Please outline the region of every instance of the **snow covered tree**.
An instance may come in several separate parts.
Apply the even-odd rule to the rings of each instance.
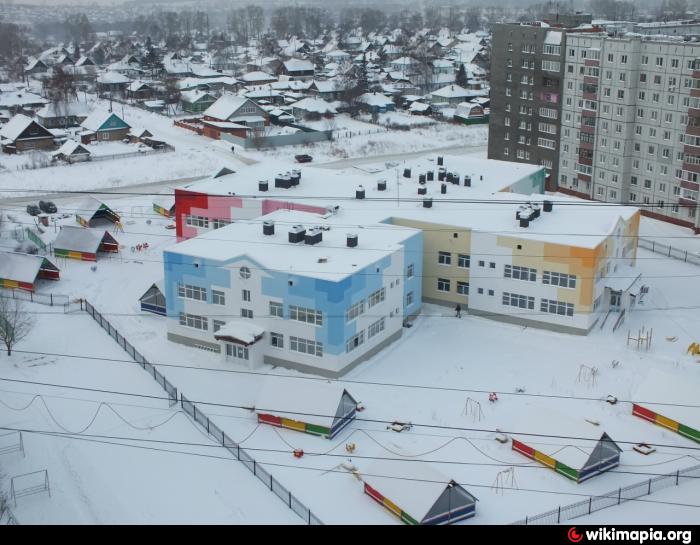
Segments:
[[[31,330],[33,326],[33,321],[30,316],[26,311],[21,301],[4,296],[0,296],[0,340],[6,347],[8,356],[10,356],[12,348],[15,344],[23,339]]]
[[[455,83],[462,88],[466,88],[468,84],[467,76],[464,64],[461,63],[457,74]]]

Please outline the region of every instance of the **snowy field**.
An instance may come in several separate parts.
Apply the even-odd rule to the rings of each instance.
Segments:
[[[167,342],[164,318],[139,312],[138,298],[154,282],[162,278],[162,250],[175,241],[173,231],[164,228],[169,221],[150,212],[150,197],[127,197],[113,203],[124,217],[125,232],[114,234],[122,247],[121,255],[99,260],[95,272],[88,263],[60,259],[61,281],[42,285],[42,290],[87,297],[150,361],[189,398],[197,400],[215,423],[244,446],[325,523],[399,523],[395,518],[362,493],[361,483],[339,465],[348,460],[361,472],[375,458],[428,460],[479,498],[477,517],[464,523],[505,523],[649,479],[650,475],[671,472],[700,463],[700,456],[689,440],[630,415],[636,389],[653,369],[673,373],[680,382],[700,385],[700,363],[685,354],[689,343],[700,340],[699,268],[640,249],[637,262],[650,291],[617,332],[612,333],[612,321],[582,338],[466,316],[457,320],[450,309],[429,304],[401,339],[344,377],[345,388],[367,408],[333,441],[258,425],[251,411],[230,406],[252,406],[264,380],[305,381],[314,377],[266,366],[249,373],[247,368],[221,360],[219,355]],[[2,458],[10,475],[48,467],[66,496],[22,498],[16,513],[20,520],[77,522],[113,520],[135,522],[182,520],[217,521],[235,512],[231,520],[285,522],[295,517],[276,497],[241,503],[240,494],[268,496],[264,486],[237,463],[169,453],[164,463],[155,452],[128,449],[136,464],[123,462],[115,447],[73,440],[26,436],[27,459],[14,454]],[[59,329],[54,315],[37,314],[38,328],[17,349],[63,355],[17,354],[10,360],[0,356],[1,376],[163,396],[162,392],[137,365],[69,357],[65,355],[125,358],[125,353],[81,313],[61,315]],[[98,408],[95,399],[146,406],[116,408],[129,422],[155,429],[137,432],[104,408],[86,433],[207,443],[182,414],[155,428],[172,414],[163,401],[116,399],[114,395],[62,392],[5,382],[2,389],[91,399],[91,410],[72,400],[48,400],[49,407],[60,413],[61,424],[74,431],[84,427]],[[497,428],[530,444],[590,451],[591,444],[578,438],[580,428],[592,433],[607,432],[623,449],[619,468],[578,485],[493,440]],[[39,400],[27,410],[14,412],[0,404],[0,421],[5,426],[56,429]],[[644,521],[687,523],[697,521],[698,509],[663,510],[650,503]],[[640,522],[638,502],[597,512],[594,522]],[[171,487],[187,491],[206,507],[192,514],[185,506],[155,505],[155,497],[176,498]],[[696,504],[697,487],[684,485],[659,492],[659,501]],[[653,344],[648,352],[626,347],[628,330],[636,334],[640,328],[653,329]],[[1,400],[16,407],[26,406],[32,396],[0,393]],[[658,451],[647,457],[632,451],[633,444],[651,442]],[[387,431],[387,423],[399,420],[415,424],[409,432]],[[596,382],[580,378],[582,365],[599,369]],[[674,403],[674,391],[659,391],[653,402]],[[107,472],[94,462],[108,455],[116,468]],[[689,236],[689,230],[663,227],[666,236]],[[186,469],[201,463],[201,484]],[[125,475],[137,465],[145,467],[130,481]],[[143,241],[150,245],[145,253],[130,250]],[[64,450],[77,451],[67,468]],[[603,401],[610,394],[622,401],[613,406]],[[299,460],[292,455],[293,448],[302,448],[306,454]],[[487,393],[498,392],[499,400],[490,404]],[[643,220],[643,232],[659,228]],[[353,455],[346,453],[346,443],[357,445]],[[220,478],[223,466],[227,467],[231,480]],[[18,210],[15,217],[26,222],[30,218]],[[136,506],[119,503],[136,496]],[[515,481],[502,472],[513,467]]]

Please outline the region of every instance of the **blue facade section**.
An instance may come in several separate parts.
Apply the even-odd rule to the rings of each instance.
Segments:
[[[508,187],[512,192],[525,195],[538,194],[543,194],[545,189],[545,169],[542,168],[537,171],[520,179]]]
[[[385,271],[391,264],[392,256],[387,256],[362,269],[338,282],[312,278],[287,273],[269,272],[269,277],[262,278],[262,295],[282,301],[284,305],[284,316],[289,317],[289,305],[316,309],[323,313],[323,325],[315,327],[315,335],[313,340],[324,343],[324,354],[340,355],[346,351],[346,341],[356,333],[356,320],[346,324],[346,310],[352,305],[368,297],[373,292],[381,288],[384,283]]]
[[[165,251],[164,256],[164,287],[167,311],[167,317],[179,319],[179,314],[184,311],[184,299],[178,297],[178,283],[182,283],[200,287],[207,288],[208,303],[212,302],[211,286],[219,286],[225,288],[230,288],[230,270],[223,268],[224,263]]]
[[[408,239],[403,243],[404,249],[404,278],[402,279],[404,288],[404,297],[403,301],[404,307],[404,317],[417,313],[421,306],[422,296],[423,256],[423,234],[421,230]],[[410,280],[406,276],[406,272],[410,264],[413,264],[414,270],[414,275]],[[413,292],[413,301],[411,305],[406,305],[408,292]]]

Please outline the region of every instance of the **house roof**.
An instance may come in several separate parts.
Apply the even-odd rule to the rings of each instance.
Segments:
[[[109,71],[101,74],[97,77],[97,82],[101,84],[128,84],[131,80],[127,77],[117,72]]]
[[[471,96],[472,92],[469,91],[457,85],[449,85],[432,92],[431,95],[446,98],[457,98]]]
[[[276,77],[264,72],[260,71],[252,71],[254,72],[249,72],[240,76],[239,80],[240,79],[247,82],[278,80]]]
[[[289,71],[313,71],[314,67],[313,63],[307,60],[295,59],[290,59],[283,63],[285,68]]]
[[[37,117],[44,118],[51,118],[69,116],[87,116],[89,112],[89,109],[87,104],[83,102],[69,102],[58,105],[52,103],[45,105],[42,109],[37,112]]]
[[[42,256],[12,252],[0,252],[0,279],[13,280],[19,282],[34,283],[39,272],[46,260],[51,268],[58,270],[58,268],[46,258]]]
[[[204,115],[220,120],[227,120],[231,117],[247,102],[254,103],[244,96],[240,96],[229,94],[224,94],[204,112]]]
[[[332,113],[336,113],[336,109],[330,104],[321,98],[315,97],[308,97],[292,104],[292,108],[299,109],[309,112],[312,112],[321,114]]]
[[[214,96],[204,91],[196,90],[190,90],[181,92],[180,98],[186,102],[193,104],[207,97],[213,100],[216,100]]]
[[[274,377],[266,380],[256,398],[255,405],[257,414],[271,414],[328,428],[332,426],[345,389],[340,384],[321,381],[301,381],[280,377]]]
[[[94,216],[97,211],[104,207],[109,208],[106,204],[98,200],[93,197],[87,197],[77,205],[75,209],[76,215],[89,220]]]
[[[378,106],[384,106],[388,105],[393,104],[393,101],[389,98],[382,94],[374,92],[375,93],[365,93],[358,97],[358,101],[369,105]]]
[[[377,459],[367,464],[365,471],[361,471],[363,481],[399,507],[418,522],[423,521],[445,490],[448,484],[454,481],[429,463],[422,460],[397,460]]]
[[[120,121],[125,124],[127,128],[131,126],[128,124],[115,113],[101,110],[94,110],[81,124],[82,127],[90,131],[96,132],[100,130],[112,117],[116,117]]]
[[[55,153],[54,151],[53,155],[64,155],[68,156],[73,155],[80,155],[85,154],[90,155],[90,151],[78,142],[68,139]]]
[[[51,135],[48,130],[39,123],[28,117],[22,114],[17,114],[6,124],[0,130],[0,137],[8,140],[13,141],[20,137],[23,132],[33,124],[36,124],[46,132],[47,136]]]
[[[18,106],[34,105],[37,104],[39,105],[48,103],[47,100],[33,93],[24,91],[11,91],[0,93],[0,108],[10,108]]]

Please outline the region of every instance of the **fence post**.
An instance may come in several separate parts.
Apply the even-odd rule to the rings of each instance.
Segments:
[[[525,525],[528,525],[528,516],[526,515],[525,521]]]
[[[237,459],[240,460],[240,444],[238,444],[237,447]]]
[[[652,252],[655,252],[655,241],[652,240]]]
[[[621,486],[618,491],[618,506],[621,502]]]
[[[50,306],[53,306],[53,293],[50,293]],[[687,255],[687,252],[686,253]]]
[[[253,460],[253,471],[254,475],[258,475],[256,473],[256,460]]]
[[[685,251],[684,262],[687,262],[687,257],[688,253],[687,250]]]
[[[679,482],[679,470],[677,470],[676,475],[676,486],[678,486]]]
[[[558,510],[558,514],[557,523],[560,523],[561,505],[560,507],[559,505]]]
[[[193,405],[193,417],[195,421],[197,420],[196,417],[196,406],[195,404],[191,404]]]
[[[209,434],[210,428],[210,420],[207,416],[207,431]]]
[[[290,491],[288,491],[288,503],[290,510],[291,508],[291,500],[292,496]]]
[[[651,491],[651,478],[649,479],[648,488],[648,495],[650,495]]]
[[[591,514],[592,502],[592,497],[593,496],[589,497],[589,508],[588,512],[589,516]]]

